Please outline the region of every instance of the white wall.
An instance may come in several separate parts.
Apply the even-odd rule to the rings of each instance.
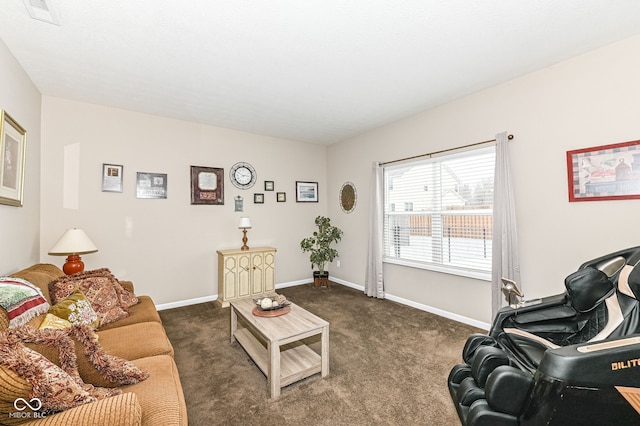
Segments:
[[[329,147],[329,190],[335,200],[327,206],[336,224],[346,231],[341,247],[341,268],[333,267],[332,274],[340,279],[363,286],[365,278],[371,162],[386,161],[490,139],[504,129],[516,136],[510,145],[517,200],[517,216],[519,228],[522,282],[527,299],[563,292],[563,278],[575,270],[582,262],[616,250],[640,244],[640,233],[635,228],[640,207],[640,200],[568,203],[566,151],[576,149],[640,139],[640,52],[640,37],[634,37],[558,64]],[[385,289],[390,294],[482,322],[491,322],[489,283],[394,265],[385,265]],[[358,204],[355,211],[347,216],[340,209],[335,195],[344,181],[354,181],[358,190]]]
[[[99,252],[82,256],[88,270],[106,266],[119,278],[134,281],[137,293],[151,295],[156,303],[163,304],[217,295],[217,263],[216,250],[241,247],[242,232],[237,228],[241,216],[249,216],[253,227],[248,232],[249,246],[269,245],[277,248],[276,283],[281,284],[311,279],[308,257],[299,249],[299,241],[313,231],[315,215],[326,213],[326,147],[285,140],[45,96],[43,100],[43,130],[42,260],[62,265],[65,258],[46,255],[49,249],[68,227],[82,227],[99,248]],[[225,168],[225,205],[190,205],[190,169],[190,165]],[[168,173],[168,199],[137,199],[135,192],[136,172]],[[238,190],[228,179],[229,168],[238,161],[250,162],[257,171],[258,181],[250,190]],[[102,163],[124,165],[124,193],[101,192]],[[295,180],[319,181],[319,203],[295,203]],[[79,182],[63,185],[63,171],[75,165],[63,163],[65,146],[80,148]],[[63,199],[65,190],[79,194],[72,199],[78,203],[77,208],[64,208]],[[244,198],[244,213],[234,212],[234,199],[238,194]],[[265,194],[265,204],[253,204],[253,195],[256,191]],[[275,181],[275,192],[264,191],[264,180]],[[276,203],[276,192],[286,192],[287,203]]]
[[[11,273],[38,261],[39,257],[40,215],[40,134],[41,94],[0,39],[0,109],[4,109],[9,114],[27,131],[27,143],[24,185],[24,198],[23,207],[0,205],[0,242],[0,275]]]

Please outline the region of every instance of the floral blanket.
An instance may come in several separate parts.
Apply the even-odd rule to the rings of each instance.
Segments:
[[[23,279],[10,277],[0,277],[0,306],[6,310],[8,315],[10,328],[16,327],[25,324],[33,318],[43,313],[47,312],[50,306],[44,297],[40,289],[36,286]]]

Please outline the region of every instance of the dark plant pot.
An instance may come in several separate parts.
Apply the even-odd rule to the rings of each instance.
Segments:
[[[314,287],[320,287],[324,286],[329,287],[329,283],[328,279],[329,277],[329,273],[325,271],[325,272],[321,273],[320,271],[313,271],[314,285]]]

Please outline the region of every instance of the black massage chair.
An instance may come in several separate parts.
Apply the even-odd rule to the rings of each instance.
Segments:
[[[603,256],[585,263],[565,279],[565,293],[504,308],[499,311],[487,335],[475,334],[469,337],[464,347],[462,356],[464,363],[454,366],[449,375],[448,387],[463,426],[541,425],[640,425],[640,246]]]

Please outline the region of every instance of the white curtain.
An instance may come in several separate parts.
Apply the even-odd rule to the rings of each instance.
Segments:
[[[492,276],[491,290],[492,308],[492,317],[494,317],[500,308],[508,303],[502,291],[502,277],[515,281],[522,290],[522,284],[520,280],[520,268],[518,248],[518,242],[516,222],[514,193],[510,175],[510,170],[507,132],[503,132],[496,135],[496,154],[493,215]]]
[[[383,188],[383,167],[374,161],[371,194],[370,219],[370,232],[369,237],[367,266],[365,284],[365,292],[369,297],[384,298],[383,271],[383,265],[382,261],[383,257],[383,199],[384,195]]]

